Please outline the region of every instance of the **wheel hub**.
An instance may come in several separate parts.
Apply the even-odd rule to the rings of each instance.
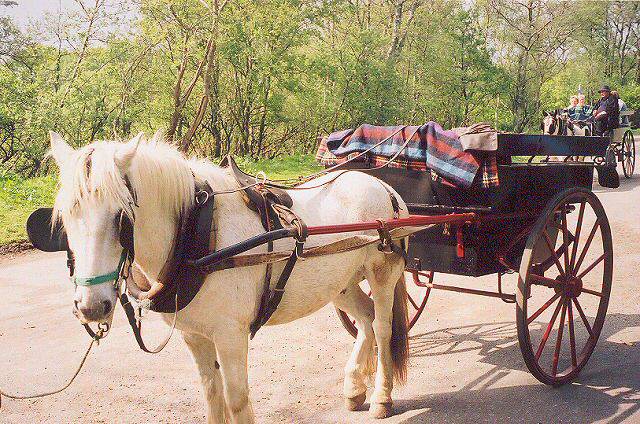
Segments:
[[[565,296],[573,298],[577,298],[581,294],[582,290],[583,284],[582,280],[576,276],[571,275],[564,277],[559,275],[556,279],[559,283],[554,288],[556,292]]]

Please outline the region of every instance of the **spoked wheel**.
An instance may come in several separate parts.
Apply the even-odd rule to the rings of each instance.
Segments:
[[[575,188],[561,193],[550,202],[541,215],[528,239],[521,263],[517,295],[517,325],[520,348],[527,366],[533,375],[543,383],[556,386],[564,384],[575,378],[587,362],[595,347],[603,326],[608,305],[612,281],[613,259],[611,231],[604,209],[596,196],[587,189]],[[549,258],[553,259],[551,267],[540,265]]]
[[[426,285],[433,281],[434,275],[432,272],[419,272],[411,269],[413,277],[413,285],[407,281],[407,295],[409,319],[408,328],[409,332],[415,324],[425,308],[428,299],[430,294],[431,288]],[[358,332],[354,321],[348,314],[341,310],[336,308],[340,320],[346,330],[355,338]],[[361,285],[364,292],[371,296],[368,285],[365,280]],[[426,278],[428,282],[426,283],[419,278],[421,277]]]
[[[631,130],[627,130],[624,134],[621,149],[621,158],[623,170],[624,174],[626,178],[631,178],[634,172],[635,164],[635,159],[636,155],[634,138]]]

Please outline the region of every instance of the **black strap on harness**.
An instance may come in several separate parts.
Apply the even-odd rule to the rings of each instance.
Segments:
[[[141,350],[147,353],[153,354],[158,353],[163,350],[171,339],[175,325],[177,310],[177,305],[175,310],[172,328],[165,338],[154,348],[148,348],[145,344],[141,333],[142,329],[142,321],[136,318],[135,311],[124,290],[119,296],[121,304],[125,312],[129,324],[134,335],[135,339]],[[177,304],[177,298],[175,303]]]
[[[258,312],[254,320],[250,325],[250,339],[252,339],[260,328],[267,322],[276,310],[284,294],[286,284],[296,263],[298,256],[302,255],[304,243],[306,236],[306,227],[299,217],[296,216],[287,206],[271,201],[267,197],[267,192],[260,192],[263,193],[263,205],[261,217],[262,224],[266,231],[270,231],[275,228],[284,228],[283,223],[288,226],[294,225],[298,228],[295,247],[288,259],[282,271],[274,288],[271,290],[272,263],[268,263],[266,266],[262,295],[260,301]],[[273,242],[270,241],[267,246],[268,253],[273,251]]]
[[[141,335],[142,323],[136,316],[135,310],[124,289],[119,298],[137,343],[142,350],[147,353],[158,353],[167,345],[172,336],[176,321],[178,311],[184,308],[196,295],[204,282],[206,274],[194,266],[192,260],[208,253],[213,219],[213,213],[215,208],[213,191],[206,181],[196,184],[195,205],[186,217],[181,217],[175,246],[171,253],[173,257],[168,260],[166,266],[161,275],[169,287],[151,300],[150,309],[157,312],[170,313],[174,314],[171,330],[163,340],[154,348],[147,348]],[[129,271],[134,258],[130,254],[126,275],[120,276],[128,281],[132,277]],[[132,280],[127,286],[131,290],[137,288]]]
[[[262,296],[260,308],[256,317],[250,326],[250,339],[252,339],[260,328],[266,323],[277,309],[281,301],[284,294],[286,284],[297,261],[297,258],[302,255],[304,242],[297,240],[294,250],[289,257],[283,269],[273,290],[270,289],[269,282],[265,280],[265,289]]]

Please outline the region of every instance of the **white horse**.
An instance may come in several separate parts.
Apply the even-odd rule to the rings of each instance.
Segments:
[[[53,213],[64,222],[70,248],[75,254],[75,275],[89,277],[111,273],[118,265],[122,249],[118,241],[118,229],[114,219],[121,209],[133,220],[136,263],[149,281],[155,281],[170,251],[180,212],[191,207],[194,201],[194,178],[208,181],[214,190],[238,189],[238,185],[228,170],[204,160],[186,160],[174,147],[159,140],[141,141],[142,133],[128,143],[96,142],[75,151],[57,134],[51,132],[51,154],[60,168],[60,182]],[[365,401],[367,374],[375,373],[375,385],[370,400],[370,413],[378,419],[391,415],[393,381],[405,379],[408,350],[407,319],[403,260],[399,255],[380,252],[375,243],[357,250],[299,261],[290,278],[281,304],[269,321],[270,325],[290,322],[316,311],[330,302],[353,317],[359,332],[353,350],[345,367],[344,394],[347,407],[351,410],[359,409]],[[256,315],[261,298],[265,265],[219,271],[208,275],[203,286],[192,302],[177,315],[177,325],[199,369],[208,407],[208,422],[253,423],[254,417],[249,397],[247,363],[249,326]],[[358,172],[348,172],[334,182],[321,187],[289,192],[294,201],[293,211],[309,225],[324,225],[392,218],[393,211],[388,189],[399,199],[401,216],[408,216],[407,207],[393,190],[374,177]],[[245,205],[241,193],[215,195],[216,207],[212,226],[215,230],[215,246],[222,248],[245,240],[264,231],[258,216]],[[116,300],[116,288],[112,282],[75,288],[74,312],[82,322],[110,322]],[[343,238],[339,235],[310,237],[309,244],[317,245]],[[372,300],[358,286],[365,277],[368,281],[372,292]],[[293,247],[293,241],[276,242],[276,250]],[[126,175],[137,197],[135,202],[125,182]],[[272,275],[278,276],[283,266],[275,264]],[[311,186],[327,180],[330,175],[311,181]],[[174,317],[169,314],[162,316],[167,323]],[[266,252],[264,246],[251,252]]]

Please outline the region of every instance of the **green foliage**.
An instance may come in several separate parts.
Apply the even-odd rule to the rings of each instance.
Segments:
[[[104,3],[97,11],[68,10],[39,24],[37,40],[18,30],[8,18],[0,18],[0,168],[22,176],[46,175],[50,170],[43,157],[48,147],[48,130],[56,130],[76,147],[98,139],[125,139],[141,130],[151,133],[161,129],[185,150],[207,157],[220,157],[228,153],[255,159],[282,157],[315,151],[318,136],[364,123],[387,125],[436,121],[449,128],[486,120],[501,130],[537,131],[541,110],[564,107],[580,85],[591,101],[602,82],[616,87],[631,109],[640,107],[639,2],[595,2],[479,0],[473,2],[458,0],[323,1],[301,0],[139,0],[135,2],[116,0]],[[135,7],[136,13],[120,13],[126,7]]]
[[[55,179],[51,176],[28,179],[24,179],[14,175],[0,175],[0,224],[0,245],[4,245],[12,242],[26,240],[25,225],[26,221],[30,213],[34,210],[40,207],[52,205],[55,186]]]

